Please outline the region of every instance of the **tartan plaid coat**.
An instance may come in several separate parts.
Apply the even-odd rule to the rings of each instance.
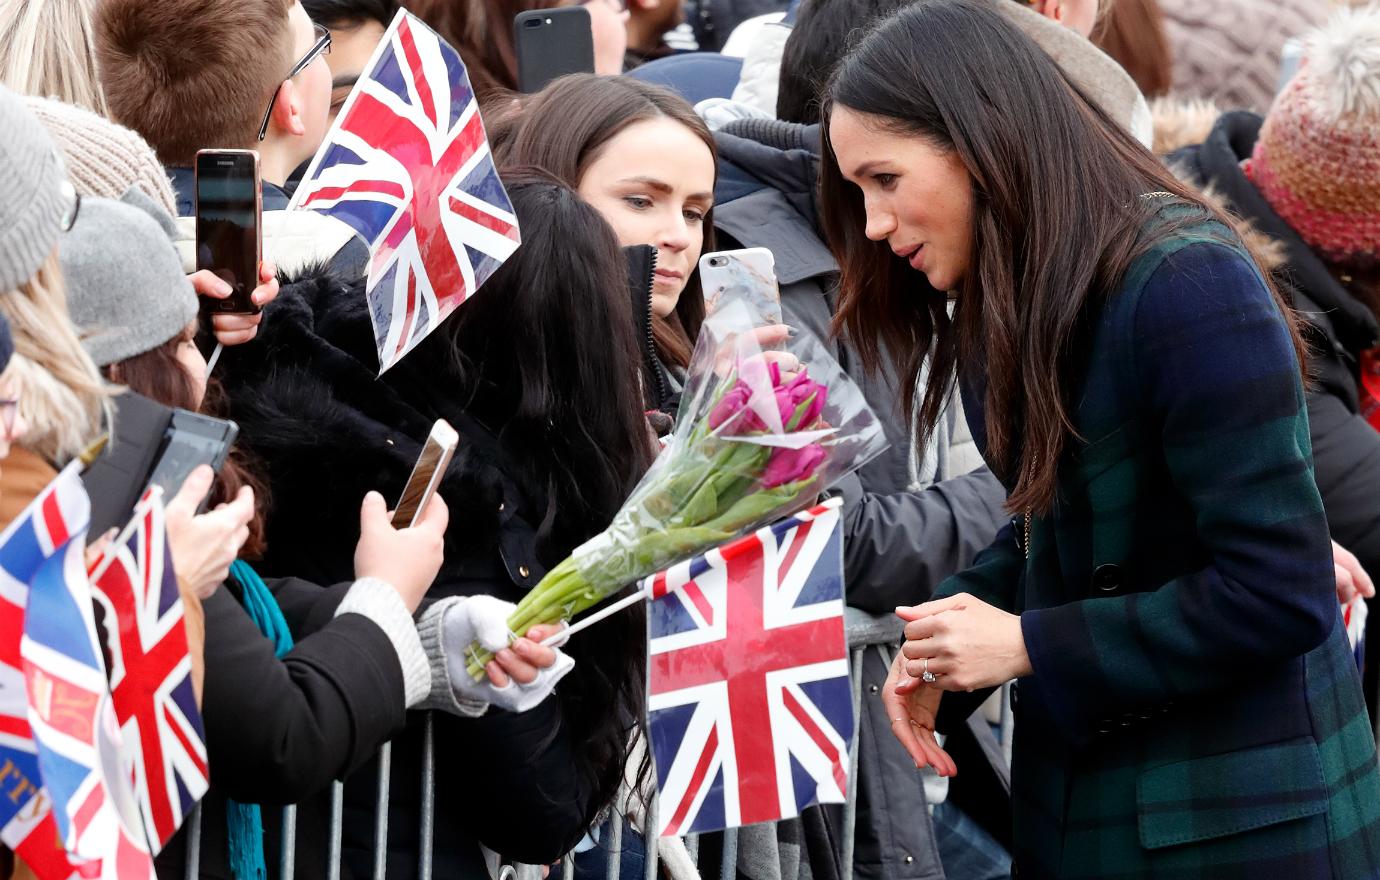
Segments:
[[[1058,503],[1032,523],[1028,561],[1018,519],[965,571],[941,584],[940,596],[966,592],[1019,614],[1034,673],[1018,682],[1012,697],[1016,719],[1012,774],[1015,856],[1019,878],[1303,879],[1380,877],[1380,776],[1356,666],[1340,622],[1327,524],[1314,478],[1303,387],[1285,324],[1254,264],[1226,226],[1199,220],[1169,234],[1134,262],[1121,286],[1092,320],[1086,372],[1075,386],[1077,441],[1060,464]],[[971,711],[981,694],[945,694],[940,726]],[[985,436],[979,395],[968,407],[976,438]]]

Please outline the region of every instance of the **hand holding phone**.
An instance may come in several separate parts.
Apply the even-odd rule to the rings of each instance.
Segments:
[[[247,150],[202,150],[197,153],[195,166],[197,262],[197,270],[209,270],[231,287],[231,293],[223,299],[210,300],[208,310],[214,314],[258,313],[261,307],[253,301],[253,291],[258,287],[262,247],[261,232],[261,191],[258,153]]]
[[[166,528],[175,571],[184,585],[202,599],[210,597],[229,576],[229,569],[249,535],[249,524],[254,515],[254,495],[249,487],[243,487],[233,501],[206,513],[197,513],[211,489],[215,474],[210,467],[203,465],[193,469],[166,506]]]
[[[355,574],[357,578],[371,577],[384,581],[394,588],[409,611],[415,611],[436,577],[443,561],[444,537],[448,524],[448,511],[443,498],[431,499],[412,527],[400,528],[390,521],[385,501],[378,492],[370,492],[365,497],[360,513],[361,535],[355,553]]]

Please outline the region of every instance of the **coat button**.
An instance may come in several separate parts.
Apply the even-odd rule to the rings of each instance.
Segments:
[[[914,863],[914,857],[910,855],[905,855],[903,860],[905,864],[909,865]]]
[[[1119,565],[1107,563],[1098,566],[1094,571],[1092,577],[1093,586],[1101,592],[1114,592],[1122,586],[1122,572]]]
[[[524,565],[520,565],[518,570],[521,577],[528,578],[530,574],[528,567]]]
[[[874,684],[869,687],[870,693],[874,695],[878,694],[880,690],[878,686]]]

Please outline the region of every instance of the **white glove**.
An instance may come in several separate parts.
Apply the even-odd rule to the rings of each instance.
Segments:
[[[468,660],[467,651],[471,643],[476,641],[487,650],[494,652],[510,646],[510,634],[506,621],[515,609],[514,605],[490,596],[478,595],[465,598],[446,609],[442,622],[442,643],[447,656],[450,686],[459,700],[487,703],[512,712],[523,712],[535,707],[549,696],[557,684],[574,666],[574,659],[555,648],[556,661],[551,667],[538,668],[537,677],[531,683],[523,684],[512,679],[502,688],[497,687],[485,676],[476,683],[466,671]]]

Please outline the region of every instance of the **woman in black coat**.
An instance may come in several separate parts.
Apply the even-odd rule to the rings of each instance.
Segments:
[[[266,569],[329,580],[348,570],[355,526],[343,503],[365,485],[399,493],[435,419],[445,418],[461,433],[461,445],[438,490],[452,511],[444,564],[430,596],[487,595],[514,603],[573,548],[605,527],[651,459],[651,444],[640,401],[639,364],[622,258],[609,226],[568,189],[546,178],[507,179],[524,244],[487,283],[398,364],[378,378],[375,340],[361,284],[346,285],[321,272],[290,284],[268,312],[257,344],[227,354],[227,376],[241,435],[265,463],[276,492]],[[493,708],[479,719],[436,713],[435,877],[485,876],[479,842],[515,862],[544,863],[556,860],[579,840],[613,796],[622,774],[629,735],[641,708],[643,625],[639,611],[617,616],[572,639],[566,650],[578,662],[553,696],[521,715]],[[422,717],[416,714],[393,748],[388,825],[389,878],[417,875]],[[346,797],[346,866],[367,875],[371,860],[376,771],[372,764],[348,781]],[[430,611],[420,621],[424,641],[433,641],[443,624]]]

